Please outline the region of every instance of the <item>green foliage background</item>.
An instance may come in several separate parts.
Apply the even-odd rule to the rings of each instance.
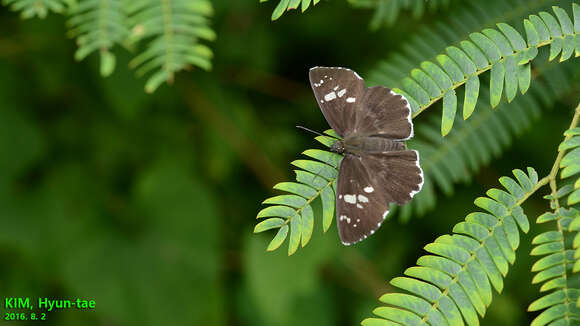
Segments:
[[[388,65],[390,60],[405,69],[398,56],[418,61],[405,72],[457,41],[445,29],[459,29],[453,22],[460,14],[473,24],[464,26],[470,33],[503,21],[521,29],[523,18],[557,4],[570,13],[570,1],[489,1],[484,5],[476,1],[447,1],[420,15],[401,6],[395,21],[383,4],[376,5],[382,12],[356,8],[344,1],[322,1],[302,14],[289,12],[274,22],[269,21],[276,2],[213,1],[214,13],[211,24],[218,38],[209,44],[215,54],[212,71],[179,72],[173,86],[163,85],[152,96],[143,92],[143,82],[127,67],[135,56],[134,49],[116,49],[116,72],[103,79],[99,58],[96,54],[77,64],[73,60],[77,45],[65,36],[67,18],[49,13],[46,19],[23,20],[6,7],[0,7],[0,287],[0,296],[85,297],[97,300],[96,312],[52,312],[47,325],[353,325],[370,315],[378,296],[392,288],[387,283],[424,253],[422,247],[448,231],[473,208],[473,200],[498,184],[498,178],[516,168],[535,167],[541,177],[548,173],[580,94],[580,67],[577,61],[546,65],[547,49],[531,73],[539,79],[525,97],[535,99],[518,105],[539,108],[524,114],[530,122],[510,131],[510,140],[459,178],[451,188],[433,189],[436,198],[431,207],[390,220],[374,235],[356,247],[342,247],[333,224],[324,237],[318,219],[310,245],[288,258],[285,250],[265,253],[271,234],[253,235],[254,217],[274,183],[293,179],[289,164],[303,149],[320,146],[293,126],[299,123],[320,131],[328,128],[314,100],[307,79],[308,68],[315,65],[348,66],[373,82],[388,85],[386,77],[397,75]],[[481,325],[527,325],[537,313],[526,313],[525,308],[538,297],[538,285],[531,285],[533,257],[519,254],[505,281],[504,293],[495,297]],[[414,120],[420,142],[443,143],[461,131],[460,121],[445,139],[428,129],[439,129],[440,103]],[[530,220],[549,209],[539,193],[523,206]],[[518,253],[531,252],[531,239],[550,227],[532,223],[530,233],[523,235]],[[412,41],[422,36],[423,51],[413,50]],[[441,36],[443,48],[436,48],[437,38],[425,30]],[[359,1],[361,8],[373,7],[372,1]],[[477,110],[490,111],[488,99]],[[508,118],[509,105],[497,112]],[[25,325],[25,321],[4,324]]]

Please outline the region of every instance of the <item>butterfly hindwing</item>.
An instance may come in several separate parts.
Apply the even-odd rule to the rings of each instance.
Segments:
[[[343,244],[349,245],[363,240],[377,230],[388,213],[388,203],[379,189],[370,176],[371,171],[368,170],[359,157],[352,155],[346,155],[340,164],[339,173],[339,177],[337,182],[336,205],[336,213],[339,235]]]
[[[360,76],[350,69],[345,68],[323,67],[315,67],[310,70],[309,76],[312,88],[319,106],[326,119],[335,132],[342,137],[353,132],[356,119],[356,112],[364,93],[364,82]]]
[[[391,89],[381,86],[366,88],[360,104],[360,108],[357,112],[355,127],[355,132],[367,135],[376,135],[394,140],[405,140],[410,139],[413,135],[413,126],[411,120],[411,109],[408,101],[401,95],[394,93]]]
[[[357,156],[348,153],[340,164],[336,198],[337,224],[341,240],[344,244],[348,245],[361,241],[375,232],[379,227],[388,213],[389,203],[395,203],[401,205],[407,203],[421,188],[423,184],[423,174],[419,164],[419,156],[416,150],[405,150]]]

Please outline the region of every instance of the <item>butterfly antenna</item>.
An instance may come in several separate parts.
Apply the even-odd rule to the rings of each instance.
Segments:
[[[326,135],[303,126],[296,126],[297,128],[305,130],[320,136],[331,137],[328,135]],[[315,175],[311,181],[312,182],[314,183],[314,180],[319,177],[323,169],[325,169],[328,164],[328,162],[324,162],[325,167],[320,168],[316,175]]]
[[[297,128],[308,131],[315,134],[320,136],[324,136],[328,137],[328,135],[323,134],[319,132],[313,130],[303,126],[296,126]]]

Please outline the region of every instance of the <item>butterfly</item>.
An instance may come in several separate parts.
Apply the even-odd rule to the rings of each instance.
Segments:
[[[404,142],[414,136],[409,102],[401,95],[395,93],[387,87],[379,86],[367,88],[363,79],[353,70],[337,67],[315,67],[310,69],[309,76],[314,95],[325,118],[334,131],[342,138],[331,145],[330,151],[344,155],[339,168],[336,193],[336,213],[339,235],[344,245],[350,245],[364,240],[379,228],[389,212],[389,203],[402,205],[410,201],[421,189],[424,181],[423,172],[419,163],[419,153],[415,150],[407,150]]]

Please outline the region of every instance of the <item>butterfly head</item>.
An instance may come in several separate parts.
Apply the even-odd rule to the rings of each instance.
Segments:
[[[330,150],[332,152],[339,153],[337,154],[342,154],[345,152],[344,143],[343,141],[339,140],[338,140],[331,145]]]

